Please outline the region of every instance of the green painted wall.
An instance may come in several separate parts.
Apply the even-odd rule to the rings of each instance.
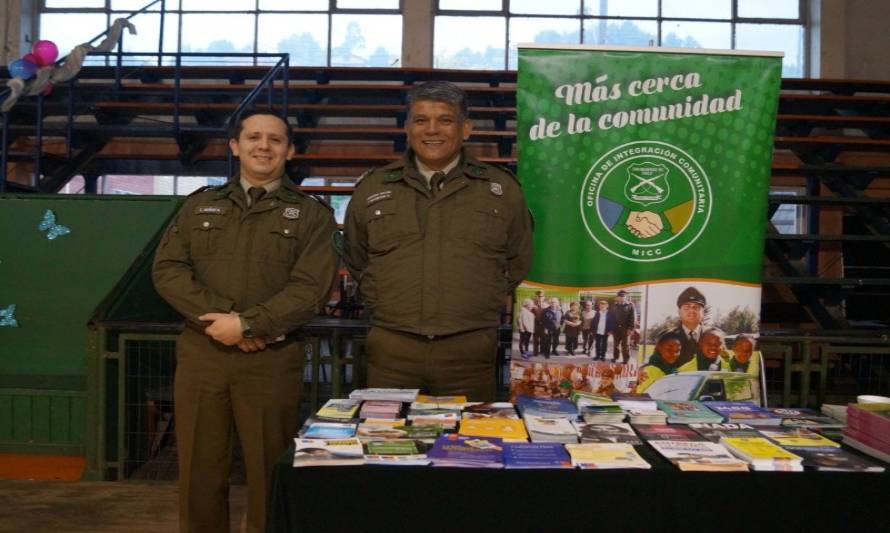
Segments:
[[[181,199],[173,197],[121,196],[0,195],[0,310],[15,303],[18,328],[0,327],[0,450],[31,451],[64,450],[69,453],[82,453],[86,431],[87,324],[93,312],[177,208]],[[56,214],[56,223],[70,228],[70,234],[49,241],[38,227],[48,208]]]

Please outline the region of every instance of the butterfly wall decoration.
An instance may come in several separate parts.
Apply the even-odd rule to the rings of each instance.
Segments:
[[[14,313],[16,308],[16,304],[11,304],[4,309],[0,307],[0,327],[18,327],[18,323],[14,317]]]
[[[56,214],[51,210],[47,209],[40,224],[38,226],[38,230],[46,232],[45,237],[49,240],[53,240],[57,238],[71,233],[70,228],[56,223]]]

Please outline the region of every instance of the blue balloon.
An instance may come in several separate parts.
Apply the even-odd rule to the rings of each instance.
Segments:
[[[22,59],[19,59],[11,62],[8,68],[12,77],[19,77],[25,79],[29,79],[35,75],[39,67],[34,63],[30,61]]]

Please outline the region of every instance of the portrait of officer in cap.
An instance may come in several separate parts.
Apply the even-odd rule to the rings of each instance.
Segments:
[[[700,352],[699,345],[703,331],[702,325],[706,303],[705,296],[694,287],[690,286],[683,290],[677,298],[677,305],[680,324],[673,330],[681,340],[681,350],[677,365],[683,365],[693,359]]]

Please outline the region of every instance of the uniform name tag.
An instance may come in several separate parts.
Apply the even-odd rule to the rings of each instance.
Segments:
[[[293,220],[298,219],[300,215],[300,208],[289,207],[284,209],[282,215],[285,219]]]
[[[204,214],[225,215],[226,211],[225,207],[215,206],[198,206],[195,210],[195,214]]]
[[[371,195],[367,197],[366,202],[367,205],[371,205],[380,201],[387,200],[392,198],[392,191],[388,190],[386,191],[382,191]]]
[[[503,192],[502,187],[500,183],[499,183],[494,182],[490,183],[490,192],[496,196],[502,196]]]

